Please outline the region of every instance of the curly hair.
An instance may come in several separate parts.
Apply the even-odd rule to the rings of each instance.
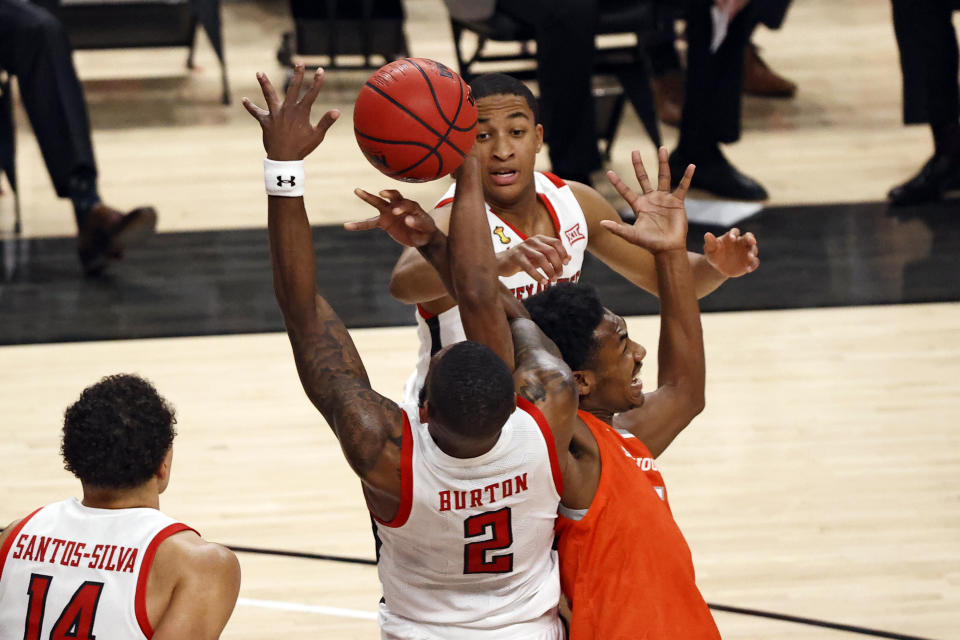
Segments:
[[[503,425],[515,408],[515,395],[512,373],[504,361],[491,348],[476,342],[464,341],[455,344],[434,363],[429,373],[426,386],[426,399],[429,404],[430,415],[448,428],[467,437],[481,437],[492,433]]]
[[[540,113],[537,99],[529,88],[521,81],[509,75],[498,73],[487,73],[476,77],[470,84],[472,96],[476,100],[493,95],[514,95],[522,98],[526,101],[534,116],[534,123],[540,123]]]
[[[593,334],[602,321],[605,311],[593,287],[580,283],[560,283],[526,299],[524,304],[532,319],[546,336],[554,342],[571,370],[578,371],[588,367],[597,347]]]
[[[157,472],[176,435],[174,410],[148,381],[136,375],[119,374],[105,377],[98,382],[84,389],[78,400],[66,409],[65,413],[61,449],[65,468],[87,485],[108,489],[127,489],[141,485]]]

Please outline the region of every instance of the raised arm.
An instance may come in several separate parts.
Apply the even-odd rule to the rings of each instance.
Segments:
[[[608,266],[638,286],[655,295],[659,295],[659,285],[654,258],[649,252],[624,240],[608,230],[603,221],[619,223],[620,217],[609,203],[591,187],[577,183],[569,183],[584,212],[588,227],[588,250]],[[742,276],[753,271],[759,266],[757,241],[752,233],[743,234],[737,229],[732,229],[719,238],[710,233],[704,234],[704,254],[692,252],[687,253],[692,271],[697,298],[702,298],[716,289],[729,278]]]
[[[496,263],[485,217],[478,165],[469,157],[460,170],[455,201],[449,220],[450,237],[445,236],[420,206],[393,190],[381,191],[378,196],[359,189],[356,195],[378,210],[378,215],[362,221],[347,223],[346,228],[352,230],[383,229],[397,242],[416,251],[424,263],[431,265],[436,277],[460,306],[460,313],[468,339],[484,343],[494,349],[512,367],[518,393],[538,406],[552,427],[558,452],[567,452],[577,406],[576,381],[555,346],[529,318],[525,308],[499,281],[496,274]],[[561,466],[565,465],[566,457],[560,456]]]
[[[654,456],[658,455],[704,407],[705,365],[701,324],[692,270],[686,251],[687,220],[683,201],[693,173],[692,164],[687,170],[677,189],[670,194],[670,176],[666,148],[660,148],[659,186],[654,190],[645,172],[638,152],[634,152],[633,161],[643,195],[634,194],[615,174],[610,173],[613,184],[638,215],[633,226],[611,221],[603,222],[605,228],[633,245],[646,249],[654,258],[661,308],[660,312],[661,322],[658,356],[659,377],[657,390],[646,395],[643,406],[614,416],[614,427],[628,430],[644,442]]]
[[[396,404],[372,390],[363,364],[352,340],[341,320],[323,297],[317,293],[312,236],[302,197],[271,196],[268,202],[268,223],[275,293],[284,318],[301,382],[307,395],[332,428],[350,465],[383,506],[370,505],[378,517],[389,520],[400,499],[400,448],[403,424],[402,412]],[[297,100],[303,77],[303,66],[298,63],[285,100],[281,103],[267,77],[263,73],[257,74],[269,109],[260,109],[244,98],[244,106],[261,124],[268,159],[279,161],[302,160],[320,144],[329,128],[339,116],[339,111],[329,110],[315,127],[310,122],[310,108],[319,94],[323,78],[320,68],[302,99]]]
[[[562,472],[566,468],[569,457],[567,453],[577,412],[577,395],[575,378],[556,347],[530,319],[522,305],[499,281],[495,256],[484,211],[478,163],[472,158],[467,158],[458,180],[457,193],[451,218],[448,246],[452,283],[467,337],[484,343],[498,351],[514,369],[514,379],[518,394],[538,406],[551,426]]]

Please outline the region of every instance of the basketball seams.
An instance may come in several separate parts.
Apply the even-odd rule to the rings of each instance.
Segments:
[[[374,86],[368,82],[366,85],[375,91],[379,95],[385,98],[399,109],[410,116],[441,140],[440,144],[446,141],[444,136],[421,118],[400,102],[382,90]],[[462,156],[465,157],[465,154],[453,144],[448,142],[448,144]]]
[[[410,64],[418,70],[430,89],[434,104],[441,117],[448,126],[445,136],[449,134],[451,130],[462,132],[470,131],[475,126],[476,122],[465,128],[456,126],[457,120],[462,110],[464,99],[464,84],[461,78],[455,75],[454,79],[458,80],[457,84],[459,93],[457,108],[452,120],[448,119],[444,111],[432,82],[429,76],[423,69],[423,68],[412,59],[409,59]]]
[[[433,180],[449,173],[448,165],[455,167],[466,157],[473,142],[472,133],[476,126],[475,108],[471,99],[469,88],[457,74],[441,63],[421,58],[408,58],[384,66],[366,82],[358,97],[354,118],[354,133],[368,160],[386,175],[402,180],[421,181]],[[469,127],[455,126],[462,116],[469,116],[472,111],[475,119]],[[454,107],[453,121],[445,111],[444,107]],[[430,171],[429,164],[435,158],[438,165],[435,171]],[[402,168],[391,170],[387,163],[394,166],[405,164]],[[448,80],[457,83],[455,90]]]
[[[415,168],[434,155],[439,163],[438,171],[435,177],[440,177],[439,174],[443,167],[443,158],[437,151],[439,144],[432,147],[425,143],[412,140],[390,140],[377,138],[366,134],[355,128],[355,134],[371,141],[383,144],[406,145],[425,148],[427,151],[418,161],[411,165],[397,170],[391,170],[389,174],[394,177],[401,176],[405,173]]]

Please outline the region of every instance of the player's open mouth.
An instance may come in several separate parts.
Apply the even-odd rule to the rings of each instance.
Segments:
[[[502,169],[504,170],[491,171],[490,174],[494,183],[500,186],[507,186],[515,183],[518,177],[518,172],[514,170]]]
[[[631,387],[630,388],[632,393],[641,393],[642,391],[643,384],[638,375],[632,379]]]

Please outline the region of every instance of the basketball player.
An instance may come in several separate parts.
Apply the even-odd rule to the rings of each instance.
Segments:
[[[634,194],[611,172],[613,184],[637,215],[633,226],[605,220],[603,226],[632,244],[646,249],[653,256],[661,301],[661,334],[658,390],[644,395],[639,377],[645,350],[628,338],[624,319],[603,308],[591,290],[572,284],[559,284],[527,300],[534,321],[555,341],[577,380],[580,411],[572,407],[573,432],[568,449],[557,448],[564,487],[558,522],[561,582],[572,609],[571,638],[626,638],[716,640],[721,636],[697,587],[689,549],[670,512],[663,480],[653,460],[704,407],[704,353],[695,287],[685,247],[687,225],[683,201],[694,170],[689,166],[676,191],[670,193],[670,171],[666,149],[661,147],[658,188],[652,188],[637,151],[632,158],[643,195]],[[404,227],[431,228],[428,215],[395,192],[379,202],[367,193],[362,197],[380,210],[379,218],[350,226],[368,228],[373,220],[393,235],[399,217]],[[474,280],[459,285],[459,291],[477,288],[485,276],[492,283],[497,259],[479,242],[463,260],[481,265],[469,272]],[[501,305],[487,304],[487,325],[494,328],[496,313],[511,316],[514,342],[523,326],[522,313],[510,307],[518,301],[505,289]],[[487,238],[485,217],[477,204],[471,231],[478,238]],[[493,348],[510,340],[504,331],[491,329],[486,336]],[[453,212],[451,236],[461,232],[459,214],[471,209],[463,208]],[[466,190],[458,186],[456,207]],[[451,256],[465,248],[450,246]],[[477,310],[463,308],[473,318]],[[625,430],[626,437],[609,425]],[[554,364],[541,361],[546,369]]]
[[[551,174],[534,171],[535,158],[543,143],[543,128],[539,121],[536,99],[522,82],[504,74],[490,74],[477,77],[470,86],[478,108],[479,128],[472,154],[479,159],[491,238],[497,253],[498,272],[507,288],[523,299],[556,282],[579,281],[584,252],[588,250],[603,262],[641,288],[656,294],[658,287],[654,258],[648,251],[624,241],[601,225],[602,220],[620,221],[619,215],[601,195],[585,183],[565,182]],[[464,338],[457,310],[433,268],[414,250],[408,247],[400,257],[391,278],[391,293],[402,302],[419,305],[415,314],[421,344],[417,368],[404,388],[404,401],[414,402],[424,379],[431,353]],[[708,232],[705,236],[704,255],[689,253],[698,298],[707,295],[729,277],[739,277],[754,270],[758,266],[756,237],[733,229],[719,238]],[[453,191],[452,186],[431,213],[442,232],[448,227]]]
[[[514,378],[504,360],[514,362],[513,342],[499,343],[498,351],[469,340],[441,350],[432,359],[422,405],[398,405],[374,391],[347,329],[316,288],[312,237],[301,193],[292,186],[301,169],[297,164],[318,146],[340,112],[328,111],[314,127],[308,117],[322,85],[322,70],[299,101],[304,66],[298,65],[283,102],[264,74],[257,74],[268,109],[261,109],[245,99],[243,104],[262,126],[267,162],[269,192],[268,222],[275,289],[304,391],[336,434],[347,460],[359,477],[380,542],[378,570],[384,591],[379,616],[382,638],[471,638],[523,640],[560,640],[564,633],[556,611],[560,593],[553,529],[562,486],[555,450],[567,450],[577,396],[570,371],[556,353],[553,370],[541,377],[528,354],[518,353],[516,374],[522,393],[515,395]],[[486,332],[497,329],[509,331],[505,315],[486,325],[470,321],[470,308],[490,309],[499,294],[491,271],[487,286],[463,292],[467,336],[486,339]],[[431,237],[396,230],[409,245],[418,246],[438,264],[450,287],[474,266],[454,258],[447,263],[446,239],[427,244]],[[476,195],[462,198],[457,207],[483,207],[476,160],[472,172],[464,173],[460,186]],[[453,233],[450,250],[468,255],[475,238]]]
[[[90,639],[133,640],[151,637],[155,640],[218,639],[237,601],[241,573],[236,556],[229,549],[203,540],[196,531],[159,512],[159,497],[170,481],[175,418],[173,410],[148,381],[133,375],[112,375],[85,389],[78,400],[66,410],[61,449],[66,468],[81,480],[83,500],[73,498],[42,507],[6,528],[0,538],[0,640]]]

